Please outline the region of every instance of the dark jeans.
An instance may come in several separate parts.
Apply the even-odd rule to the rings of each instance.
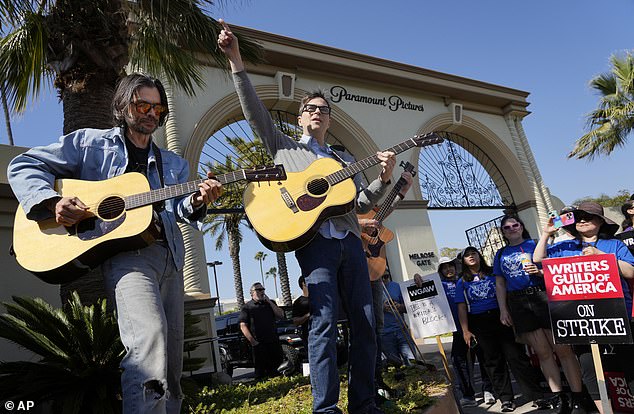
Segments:
[[[374,378],[376,351],[375,323],[373,311],[372,296],[366,259],[360,239],[351,233],[343,240],[323,238],[319,233],[308,245],[296,251],[296,257],[306,281],[309,292],[311,312],[311,324],[308,347],[313,399],[313,412],[317,413],[340,412],[336,405],[339,399],[339,377],[336,362],[336,344],[339,298],[347,313],[350,329],[349,361],[348,366],[348,409],[351,414],[374,412]]]
[[[502,325],[499,319],[500,315],[499,310],[498,309],[479,314],[469,314],[469,328],[475,335],[478,342],[477,346],[482,347],[485,360],[485,366],[493,384],[496,397],[502,401],[512,401],[514,397],[508,367],[510,369],[526,397],[532,400],[543,397],[543,393],[539,385],[540,379],[539,375],[535,368],[531,366],[527,355],[523,346],[515,341],[513,330],[509,327]]]
[[[471,399],[476,395],[473,386],[473,374],[475,366],[475,360],[477,356],[479,364],[482,383],[481,392],[487,391],[493,393],[493,386],[485,368],[485,361],[482,347],[476,347],[470,351],[464,340],[463,332],[460,330],[453,333],[453,338],[451,355],[455,376],[454,382],[460,391],[463,397]]]
[[[281,347],[278,341],[274,343],[259,343],[257,346],[253,347],[253,351],[255,374],[256,379],[279,375],[277,368],[279,367],[283,360]]]

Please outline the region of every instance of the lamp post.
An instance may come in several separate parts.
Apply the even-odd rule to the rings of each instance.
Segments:
[[[207,262],[207,266],[209,267],[213,267],[214,278],[215,282],[216,292],[218,299],[219,314],[220,313],[222,313],[222,308],[218,287],[217,279],[216,266],[218,265],[222,265],[223,263],[219,261],[215,261],[211,262]]]

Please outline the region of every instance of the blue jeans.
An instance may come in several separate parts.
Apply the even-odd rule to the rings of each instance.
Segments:
[[[385,354],[389,363],[393,363],[399,365],[411,365],[410,360],[414,360],[415,358],[406,338],[402,332],[399,329],[398,331],[382,332],[381,337],[381,341],[383,353]]]
[[[121,363],[123,370],[122,379],[123,413],[154,413],[158,414],[179,413],[182,400],[180,381],[182,369],[184,326],[184,289],[182,272],[176,270],[170,251],[164,243],[157,242],[143,249],[121,253],[106,261],[103,265],[104,278],[109,298],[115,300],[118,321],[121,338],[127,352]]]
[[[308,347],[313,399],[313,412],[318,413],[341,412],[337,407],[339,396],[339,379],[336,361],[336,347],[337,325],[340,299],[347,314],[350,327],[348,408],[350,414],[374,412],[374,366],[376,354],[376,341],[372,297],[367,264],[360,239],[351,233],[344,239],[326,239],[318,234],[308,245],[296,251],[296,257],[306,280],[309,292],[311,315],[311,324]]]

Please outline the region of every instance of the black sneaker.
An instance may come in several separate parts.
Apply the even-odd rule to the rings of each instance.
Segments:
[[[581,402],[575,401],[573,401],[570,408],[571,408],[570,413],[571,414],[587,414],[587,412],[583,406]]]
[[[538,410],[543,410],[550,409],[552,408],[552,404],[551,400],[547,399],[540,398],[533,401],[532,407],[536,408]]]
[[[504,412],[513,412],[516,408],[516,406],[514,402],[512,401],[503,401],[501,405],[501,411]]]

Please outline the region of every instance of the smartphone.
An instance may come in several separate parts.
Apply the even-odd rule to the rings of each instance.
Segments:
[[[471,348],[475,348],[477,345],[478,344],[476,339],[473,335],[470,339],[469,347]]]
[[[565,226],[567,226],[575,223],[574,213],[572,212],[568,212],[566,213],[561,215],[560,217],[562,221],[562,225]]]
[[[548,212],[550,219],[551,217],[554,227],[557,229],[561,228],[563,225],[562,219],[561,218],[556,210],[555,210]]]

